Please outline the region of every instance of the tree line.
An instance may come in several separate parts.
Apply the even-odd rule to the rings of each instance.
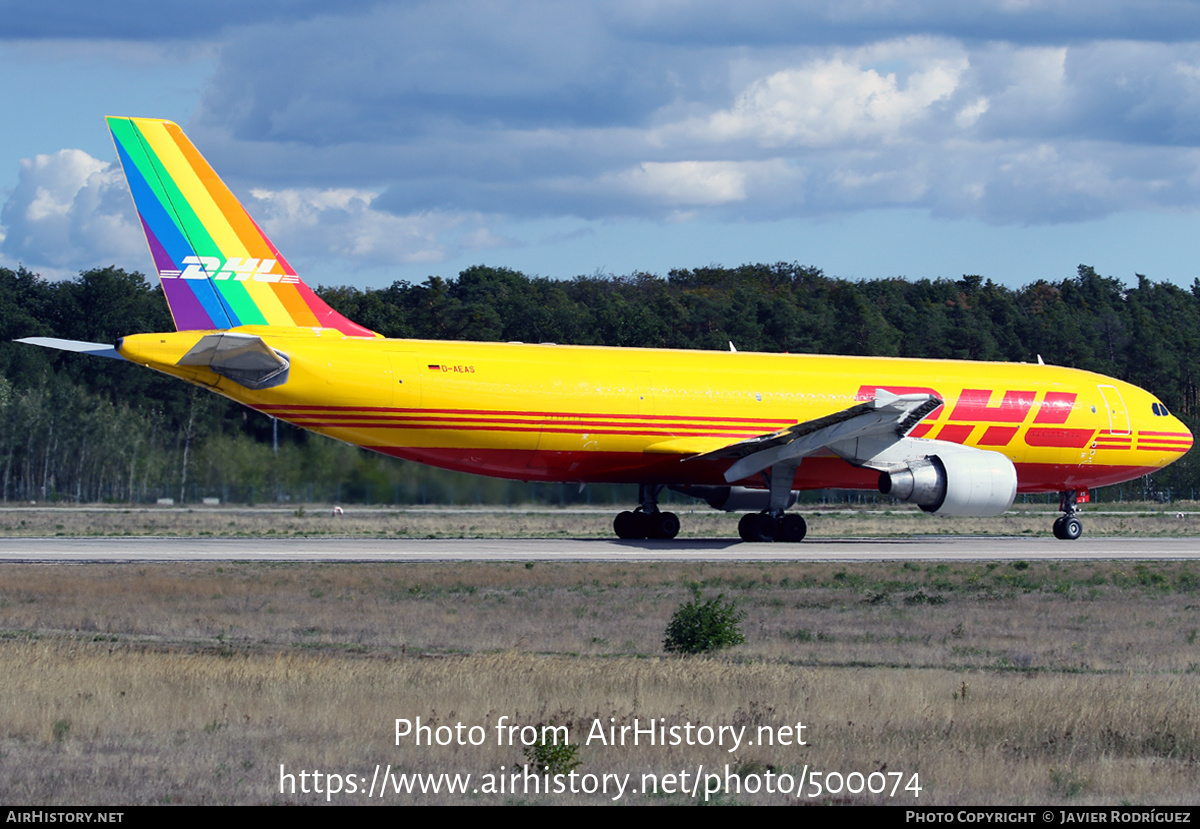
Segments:
[[[319,287],[317,292],[342,314],[388,337],[538,342],[671,348],[788,352],[1045,362],[1097,371],[1150,389],[1195,431],[1200,415],[1200,279],[1189,290],[1138,275],[1133,286],[1084,266],[1060,282],[1040,280],[1014,290],[973,274],[959,279],[839,280],[809,266],[781,263],[674,270],[667,274],[593,275],[566,280],[532,277],[507,268],[472,267],[451,280],[433,275],[420,284],[397,282],[385,288]],[[209,496],[233,500],[364,500],[383,503],[518,502],[532,498],[626,500],[610,488],[594,488],[585,495],[463,476],[389,460],[305,432],[137,366],[28,347],[11,340],[36,335],[109,343],[126,334],[174,329],[161,289],[139,273],[107,268],[88,271],[71,280],[49,281],[24,269],[0,268],[0,499],[9,500],[140,501],[169,496],[187,501]],[[1188,457],[1157,475],[1153,486],[1187,493],[1200,485],[1200,467]]]

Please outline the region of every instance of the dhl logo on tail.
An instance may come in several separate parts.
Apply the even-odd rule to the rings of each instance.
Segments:
[[[111,117],[107,119],[177,330],[222,330],[249,325],[288,327],[333,328],[348,336],[373,337],[377,335],[334,311],[303,282],[175,123],[158,119]]]

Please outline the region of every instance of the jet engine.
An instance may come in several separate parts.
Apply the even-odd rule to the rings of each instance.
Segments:
[[[1007,457],[997,452],[964,448],[959,451],[945,451],[910,461],[902,468],[881,473],[878,486],[880,492],[905,502],[916,504],[926,511],[937,515],[983,517],[1000,515],[1010,508],[1015,498],[1017,483],[1015,467]]]

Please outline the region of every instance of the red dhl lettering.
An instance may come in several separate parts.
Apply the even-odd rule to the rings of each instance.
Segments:
[[[998,406],[990,406],[989,403],[994,391],[984,389],[964,389],[949,417],[953,421],[1020,423],[1024,421],[1034,402],[1036,391],[1006,391]]]
[[[941,407],[929,415],[909,433],[913,437],[927,437],[959,443],[969,442],[976,424],[1014,424],[1001,426],[988,425],[976,442],[978,446],[1001,447],[1010,444],[1035,407],[1034,424],[1056,426],[1066,423],[1079,395],[1073,392],[1047,392],[1039,403],[1036,390],[1006,390],[999,393],[999,401],[992,403],[998,392],[992,389],[964,389],[952,405],[947,421],[958,421],[937,428],[937,422],[945,407]],[[1079,447],[1085,436],[1090,439],[1092,430],[1040,428],[1031,428],[1025,442],[1032,446]],[[863,384],[856,394],[856,400],[863,401],[873,399],[877,388],[897,394],[926,393],[945,399],[937,390],[929,387],[901,386],[881,384]]]
[[[1045,397],[1034,419],[1034,423],[1043,424],[1061,424],[1065,423],[1074,406],[1077,397],[1077,393],[1059,392],[1048,392]]]
[[[977,444],[983,446],[1005,446],[1010,442],[1017,432],[1019,427],[1013,426],[989,426]]]
[[[953,424],[943,426],[937,434],[935,439],[962,444],[966,444],[974,428],[974,425],[966,425]]]

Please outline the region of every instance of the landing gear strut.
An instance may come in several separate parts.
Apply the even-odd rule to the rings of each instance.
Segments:
[[[1078,509],[1078,491],[1074,490],[1060,492],[1060,510],[1065,514],[1054,521],[1053,528],[1053,535],[1060,540],[1076,540],[1082,535],[1083,527],[1081,520],[1077,517]]]
[[[639,498],[640,506],[633,511],[624,511],[616,516],[613,526],[617,536],[624,540],[651,539],[662,539],[667,540],[675,538],[680,529],[680,521],[675,513],[659,511],[657,501],[658,493],[662,490],[662,485],[643,484],[639,486]]]

